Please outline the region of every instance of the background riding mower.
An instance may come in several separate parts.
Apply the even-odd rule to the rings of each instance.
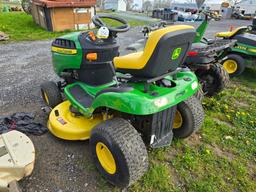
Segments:
[[[208,23],[210,18],[214,17],[213,13],[206,11],[200,12],[205,15],[205,19],[197,29],[197,35],[195,38],[191,48],[183,65],[188,67],[195,72],[202,86],[202,91],[196,93],[196,95],[200,100],[202,97],[202,95],[213,96],[218,93],[222,91],[227,85],[229,81],[229,76],[228,74],[221,64],[220,57],[223,53],[229,50],[236,42],[232,40],[228,40],[210,41],[206,42],[206,39],[202,40],[207,27],[208,27]],[[167,26],[165,22],[161,22],[149,26],[145,26],[142,31],[147,39],[150,32]],[[145,45],[145,40],[140,40],[127,47],[128,50],[135,51],[142,51]]]
[[[201,126],[204,118],[204,112],[200,101],[192,96],[199,88],[196,76],[187,68],[178,67],[183,63],[195,35],[193,27],[184,25],[168,27],[151,33],[149,37],[144,51],[123,56],[119,56],[116,40],[117,33],[127,31],[129,27],[128,23],[124,20],[115,16],[102,15],[93,17],[93,22],[100,30],[73,33],[57,38],[52,44],[52,55],[54,71],[65,80],[61,83],[46,82],[41,87],[43,100],[53,109],[49,116],[48,127],[51,133],[60,138],[68,140],[83,140],[90,139],[90,146],[93,159],[98,169],[110,183],[120,187],[127,187],[136,181],[146,172],[148,165],[147,145],[153,148],[163,147],[170,145],[173,135],[180,138],[188,137]],[[106,18],[121,22],[123,25],[116,28],[107,27],[102,19]],[[61,89],[65,93],[66,101],[62,102]]]
[[[246,26],[244,27],[240,27],[232,31],[228,32],[221,32],[216,34],[216,36],[221,38],[225,40],[233,40],[233,39],[237,41],[236,45],[228,51],[223,53],[222,55],[223,61],[222,63],[224,67],[232,78],[233,77],[240,75],[245,69],[245,67],[249,67],[256,68],[256,18],[254,18],[253,23],[253,25]]]
[[[200,12],[205,15],[203,22],[199,26],[196,31],[196,36],[191,50],[188,54],[188,56],[185,62],[185,65],[189,66],[197,75],[201,82],[203,91],[209,96],[213,96],[221,91],[227,87],[229,80],[229,75],[221,64],[223,61],[223,55],[230,51],[235,44],[237,40],[215,40],[217,39],[211,40],[205,38],[205,33],[209,25],[209,21],[213,19],[217,21],[219,20],[219,17],[213,12],[209,10],[204,10]]]

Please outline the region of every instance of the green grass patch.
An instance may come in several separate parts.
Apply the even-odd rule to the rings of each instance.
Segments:
[[[133,27],[134,26],[142,26],[148,24],[150,24],[150,22],[143,21],[139,20],[128,19],[124,18],[129,24],[129,25]],[[123,25],[123,24],[117,21],[112,20],[107,18],[103,18],[105,19],[101,19],[109,26],[115,27]]]
[[[151,166],[148,171],[143,177],[141,180],[141,182],[134,185],[131,189],[131,191],[156,191],[167,192],[172,191],[171,188],[171,184],[170,179],[171,175],[170,175],[168,166],[162,163],[158,163],[156,164],[152,163]]]
[[[49,32],[39,26],[33,21],[32,16],[25,14],[27,13],[16,12],[12,12],[10,13],[0,13],[0,31],[2,31],[9,35],[10,39],[10,41],[29,41],[33,40],[50,39],[64,34],[67,32]]]
[[[235,78],[235,80],[241,82],[244,86],[248,86],[252,88],[256,89],[256,79],[255,81],[256,68],[246,68],[242,75],[238,76],[240,77]]]

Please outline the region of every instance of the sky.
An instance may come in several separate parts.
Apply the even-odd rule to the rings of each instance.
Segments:
[[[219,2],[219,4],[224,0],[206,0],[205,4],[206,3],[211,3],[218,4]],[[134,3],[138,4],[140,8],[142,5],[142,0],[134,0]],[[186,0],[175,0],[175,2],[182,2],[180,3],[185,2],[186,2]],[[143,0],[145,1],[147,0]],[[152,1],[154,0],[150,0]]]

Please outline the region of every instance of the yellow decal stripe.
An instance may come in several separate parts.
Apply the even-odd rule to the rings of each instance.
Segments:
[[[75,49],[69,49],[63,48],[52,46],[52,51],[55,52],[64,54],[68,54],[72,55],[77,53],[77,50]]]
[[[248,51],[255,53],[256,53],[256,49],[248,49]]]

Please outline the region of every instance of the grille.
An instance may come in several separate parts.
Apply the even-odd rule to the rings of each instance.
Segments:
[[[64,39],[63,39],[58,38],[54,40],[52,44],[52,46],[54,46],[62,48],[72,49],[76,49],[75,43],[73,41]]]

